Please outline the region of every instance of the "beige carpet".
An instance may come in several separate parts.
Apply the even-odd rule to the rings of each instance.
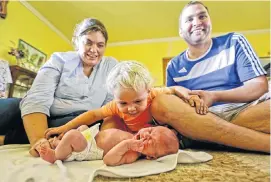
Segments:
[[[94,182],[119,182],[117,181],[126,182],[164,182],[190,182],[199,181],[203,182],[220,181],[226,182],[230,181],[239,182],[248,182],[252,181],[259,182],[270,182],[270,156],[266,154],[254,153],[250,153],[239,151],[240,152],[234,151],[229,152],[221,151],[216,151],[204,150],[212,155],[214,159],[206,163],[198,164],[179,164],[176,169],[170,172],[145,177],[137,178],[130,178],[125,179],[117,178],[109,178],[101,176],[97,176],[94,180]]]

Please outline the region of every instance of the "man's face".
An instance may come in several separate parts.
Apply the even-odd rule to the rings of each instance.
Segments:
[[[181,37],[190,45],[196,45],[203,44],[209,41],[210,40],[211,28],[212,26],[210,18],[208,13],[204,6],[200,4],[194,4],[196,5],[191,5],[185,8],[182,13],[180,21],[180,27],[179,32]]]

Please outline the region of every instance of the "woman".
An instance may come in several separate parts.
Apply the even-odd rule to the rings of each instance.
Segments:
[[[30,90],[22,100],[20,104],[21,113],[23,124],[19,118],[20,112],[18,108],[19,99],[6,99],[0,101],[0,107],[1,109],[0,118],[5,118],[0,124],[0,134],[6,134],[5,139],[2,135],[5,144],[14,143],[26,143],[27,139],[23,140],[23,125],[32,149],[30,151],[31,155],[38,156],[39,144],[44,143],[49,146],[49,142],[44,138],[44,132],[48,127],[53,127],[62,125],[85,111],[95,109],[100,107],[112,99],[111,95],[107,93],[104,83],[108,73],[118,62],[112,57],[104,57],[108,35],[105,26],[97,19],[88,18],[84,20],[76,26],[72,41],[76,50],[75,52],[59,52],[52,54],[51,58],[47,61],[39,71]],[[10,128],[9,126],[14,127],[16,124],[16,129],[10,130],[13,132],[7,132]],[[9,112],[13,112],[12,114],[8,116]],[[2,131],[4,127],[5,131]]]

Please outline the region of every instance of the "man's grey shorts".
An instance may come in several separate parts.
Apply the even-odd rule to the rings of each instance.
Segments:
[[[271,93],[267,92],[258,99],[254,101],[247,103],[230,103],[214,106],[209,108],[209,112],[210,112],[227,121],[231,121],[241,112],[245,109],[251,106],[253,106],[270,99],[270,94]]]
[[[231,121],[232,120],[241,112],[245,109],[249,107],[249,106],[253,106],[270,99],[270,94],[269,92],[265,94],[258,99],[249,103],[232,103],[215,106],[209,108],[209,112],[210,112],[227,121]],[[212,144],[208,142],[197,141],[183,136],[179,133],[178,132],[177,136],[179,140],[180,144],[180,149],[190,148],[193,147],[210,145],[217,146],[222,146],[218,144]]]

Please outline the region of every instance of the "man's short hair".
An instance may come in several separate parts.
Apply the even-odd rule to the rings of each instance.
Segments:
[[[208,7],[204,5],[201,1],[191,1],[187,3],[182,10],[180,16],[179,15],[179,20],[181,20],[181,17],[184,10],[188,7],[192,5],[196,5],[199,4],[203,6],[207,11],[209,13]]]
[[[209,13],[208,7],[204,5],[201,1],[190,1],[190,2],[186,4],[182,11],[188,7],[192,5],[200,4],[200,5],[204,6],[204,7],[207,11]]]

